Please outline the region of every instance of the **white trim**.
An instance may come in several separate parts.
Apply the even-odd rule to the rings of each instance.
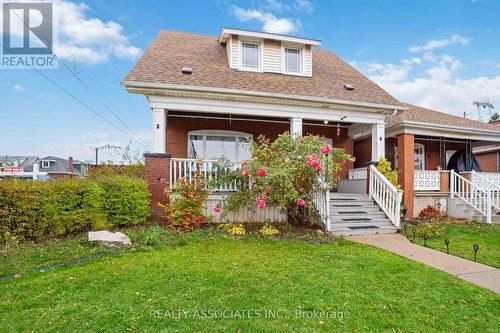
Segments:
[[[442,137],[489,141],[500,142],[500,130],[494,130],[455,126],[443,124],[437,124],[408,121],[404,121],[400,123],[387,128],[387,136],[392,137],[404,133],[417,135]]]
[[[337,99],[300,95],[266,92],[240,89],[213,87],[178,84],[143,82],[142,82],[124,81],[122,83],[130,93],[150,94],[153,95],[153,91],[149,92],[139,91],[141,92],[134,91],[134,88],[145,89],[160,89],[186,91],[211,93],[232,94],[247,96],[265,97],[292,100],[296,100],[320,103],[326,103],[379,109],[388,110],[383,113],[386,114],[392,114],[396,110],[408,110],[408,107],[387,104],[383,104],[367,102],[360,102]],[[374,112],[379,112],[383,110],[374,110]]]
[[[372,154],[371,159],[373,161],[380,161],[378,160],[385,157],[385,124],[381,123],[374,123],[372,125],[371,146],[371,150]]]
[[[421,163],[422,163],[421,167],[423,168],[419,169],[415,169],[415,167],[414,166],[414,170],[419,171],[424,171],[426,170],[425,157],[425,147],[423,144],[419,143],[414,143],[414,151],[418,149],[422,149],[422,158]],[[414,154],[414,161],[415,159],[415,152]],[[415,161],[414,162],[415,164]]]
[[[239,115],[248,115],[266,117],[271,117],[286,118],[297,117],[309,120],[318,120],[322,121],[326,120],[334,122],[356,122],[369,124],[378,123],[384,124],[385,114],[360,111],[343,110],[335,109],[328,109],[317,107],[306,107],[300,106],[246,102],[196,98],[176,97],[154,95],[149,97],[150,105],[153,108],[165,108],[171,111],[200,112]]]
[[[187,136],[187,155],[189,158],[191,146],[190,141],[190,135],[198,135],[203,137],[203,151],[200,155],[205,155],[206,151],[206,136],[212,136],[235,137],[235,145],[236,149],[235,153],[236,157],[234,161],[241,161],[240,154],[240,147],[239,138],[248,138],[253,140],[253,135],[248,133],[236,131],[222,130],[191,130],[193,131],[188,131]],[[206,156],[199,156],[200,159],[206,159]]]
[[[41,160],[41,168],[47,169],[45,168],[50,168],[50,162],[53,160]]]
[[[263,72],[263,67],[264,69],[263,62],[263,51],[264,45],[263,41],[248,40],[239,38],[238,40],[239,44],[238,44],[240,56],[239,54],[239,68],[237,69],[244,71],[259,72]],[[252,45],[256,45],[257,47],[258,55],[257,53],[258,60],[257,58],[258,65],[255,69],[255,67],[248,67],[244,66],[243,55],[244,57],[244,52],[243,50],[244,44]]]
[[[283,35],[272,33],[254,31],[248,30],[228,28],[222,27],[218,39],[219,43],[225,43],[230,36],[234,35],[258,38],[265,39],[269,39],[281,41],[285,41],[309,45],[319,46],[322,42],[320,40],[305,38],[290,36]]]
[[[281,48],[282,70],[282,74],[289,75],[301,76],[305,76],[304,73],[304,65],[305,61],[304,57],[305,49],[304,47],[294,46],[282,43],[281,44]],[[297,72],[293,72],[287,71],[286,64],[286,51],[287,49],[291,50],[295,50],[299,51],[299,71]]]
[[[166,153],[166,140],[167,118],[167,110],[164,108],[152,108],[152,153]]]

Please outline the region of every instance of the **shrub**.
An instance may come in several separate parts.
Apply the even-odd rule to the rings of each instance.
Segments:
[[[387,159],[383,158],[381,158],[376,167],[379,172],[386,178],[388,179],[390,183],[394,185],[397,189],[400,189],[400,186],[398,182],[398,178],[397,171],[393,170],[391,164]]]
[[[428,206],[421,211],[420,210],[419,217],[420,218],[427,219],[436,218],[440,216],[440,212],[434,207],[430,205],[428,205]]]
[[[267,206],[281,207],[289,216],[291,221],[298,223],[307,222],[311,223],[318,222],[317,214],[310,214],[315,211],[314,198],[315,192],[335,187],[337,180],[337,174],[344,162],[352,158],[341,149],[337,149],[325,144],[319,136],[308,135],[302,138],[291,138],[289,134],[285,132],[272,142],[262,136],[252,143],[252,159],[243,162],[240,170],[227,173],[212,185],[216,186],[229,183],[235,183],[240,184],[238,191],[227,196],[222,206],[224,215],[243,206],[254,207],[261,210]]]
[[[422,237],[426,234],[427,234],[429,238],[440,236],[440,233],[443,229],[443,225],[435,221],[428,221],[430,222],[421,223],[417,225],[416,231],[419,236]]]
[[[139,244],[147,246],[155,246],[161,244],[162,240],[166,235],[165,229],[160,226],[157,225],[147,228],[140,229],[136,231],[130,232],[128,234],[130,237],[133,244]]]
[[[15,180],[0,180],[0,234],[1,238],[20,241],[27,240],[39,240],[50,237],[62,236],[88,230],[93,230],[105,228],[111,225],[122,225],[132,221],[139,223],[145,222],[149,212],[149,193],[144,181],[128,179],[113,180],[109,179],[104,182],[99,182],[77,179],[62,179],[43,182]],[[119,191],[113,192],[111,184],[116,181],[122,184]],[[124,209],[121,205],[128,207],[129,216],[124,217]],[[122,217],[126,223],[117,223]],[[135,186],[124,186],[131,183]],[[111,195],[116,196],[110,199]]]
[[[133,178],[144,179],[144,164],[135,164],[133,165],[106,165],[90,166],[87,174],[88,178],[96,180],[112,176],[125,176]]]
[[[169,227],[181,229],[187,231],[191,231],[198,228],[204,223],[208,221],[207,217],[202,214],[206,208],[203,203],[208,197],[208,191],[206,188],[206,183],[198,171],[191,180],[184,178],[180,178],[174,185],[172,190],[168,194],[169,203],[165,205],[160,204],[164,209],[166,213],[165,218],[169,224]]]
[[[279,234],[279,230],[276,228],[266,223],[259,231],[259,233],[265,236],[271,236]]]
[[[240,224],[234,224],[229,223],[225,224],[222,224],[218,227],[221,229],[234,236],[241,235],[245,235],[246,233],[246,231],[243,225],[244,224],[238,223]]]
[[[103,195],[104,201],[103,206],[109,222],[114,226],[130,226],[145,223],[150,214],[149,201],[150,194],[145,181],[141,179],[137,179],[121,176],[105,177],[98,182],[104,192]]]

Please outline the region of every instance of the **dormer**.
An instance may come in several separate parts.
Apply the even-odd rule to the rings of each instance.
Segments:
[[[226,45],[229,67],[236,70],[260,72],[277,73],[289,75],[305,76],[312,77],[312,48],[321,44],[319,40],[310,39],[269,33],[227,28],[222,28],[219,37],[219,43]]]

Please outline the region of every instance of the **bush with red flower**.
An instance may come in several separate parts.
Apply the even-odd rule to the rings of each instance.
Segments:
[[[308,135],[301,138],[291,138],[288,133],[283,133],[273,142],[262,136],[252,143],[252,159],[243,162],[240,170],[228,173],[216,180],[213,185],[217,186],[226,183],[239,183],[239,190],[227,196],[223,206],[223,214],[244,206],[248,206],[263,209],[269,206],[279,207],[287,212],[292,222],[315,222],[315,214],[310,213],[315,210],[313,198],[314,193],[323,190],[325,183],[332,189],[336,186],[337,174],[345,162],[353,159],[341,149],[334,148],[327,144],[318,136]]]
[[[169,227],[180,229],[187,231],[191,231],[198,228],[204,223],[208,222],[208,218],[202,214],[206,208],[203,204],[208,197],[208,192],[206,183],[200,173],[196,171],[192,179],[180,178],[174,185],[171,191],[167,193],[169,203],[165,205],[161,204],[167,214],[164,217],[168,223]]]

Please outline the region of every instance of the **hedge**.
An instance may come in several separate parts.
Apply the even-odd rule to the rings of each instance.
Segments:
[[[95,230],[120,226],[127,226],[145,223],[149,215],[149,192],[144,180],[120,176],[104,177],[96,181],[75,179],[62,179],[43,182],[26,180],[0,180],[0,238],[20,240],[40,240],[45,238],[62,236],[88,230]]]

